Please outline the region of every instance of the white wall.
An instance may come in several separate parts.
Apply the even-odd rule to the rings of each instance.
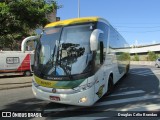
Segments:
[[[130,53],[142,53],[150,51],[160,51],[160,44],[156,44],[154,45],[148,46],[144,46],[136,48],[132,48],[130,49]]]

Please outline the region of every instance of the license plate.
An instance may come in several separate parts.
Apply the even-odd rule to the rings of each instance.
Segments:
[[[54,96],[50,96],[50,100],[56,101],[60,101],[60,97]]]

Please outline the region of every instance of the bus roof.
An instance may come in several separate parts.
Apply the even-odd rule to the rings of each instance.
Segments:
[[[82,18],[76,18],[64,20],[56,22],[52,22],[52,23],[46,25],[45,27],[50,27],[59,26],[63,26],[73,24],[79,23],[92,22],[98,21],[100,18],[101,17],[84,17]]]

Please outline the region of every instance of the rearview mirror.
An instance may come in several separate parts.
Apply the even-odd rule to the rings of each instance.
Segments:
[[[91,34],[90,39],[90,47],[91,51],[95,51],[98,50],[98,40],[100,33],[105,33],[103,31],[99,29],[95,29]]]

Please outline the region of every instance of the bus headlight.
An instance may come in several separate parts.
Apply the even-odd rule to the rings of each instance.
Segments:
[[[87,101],[87,97],[82,97],[79,101],[79,103],[83,103]]]
[[[91,82],[84,85],[81,85],[75,88],[73,88],[75,91],[80,92],[86,90],[90,88],[94,85],[95,82]]]

